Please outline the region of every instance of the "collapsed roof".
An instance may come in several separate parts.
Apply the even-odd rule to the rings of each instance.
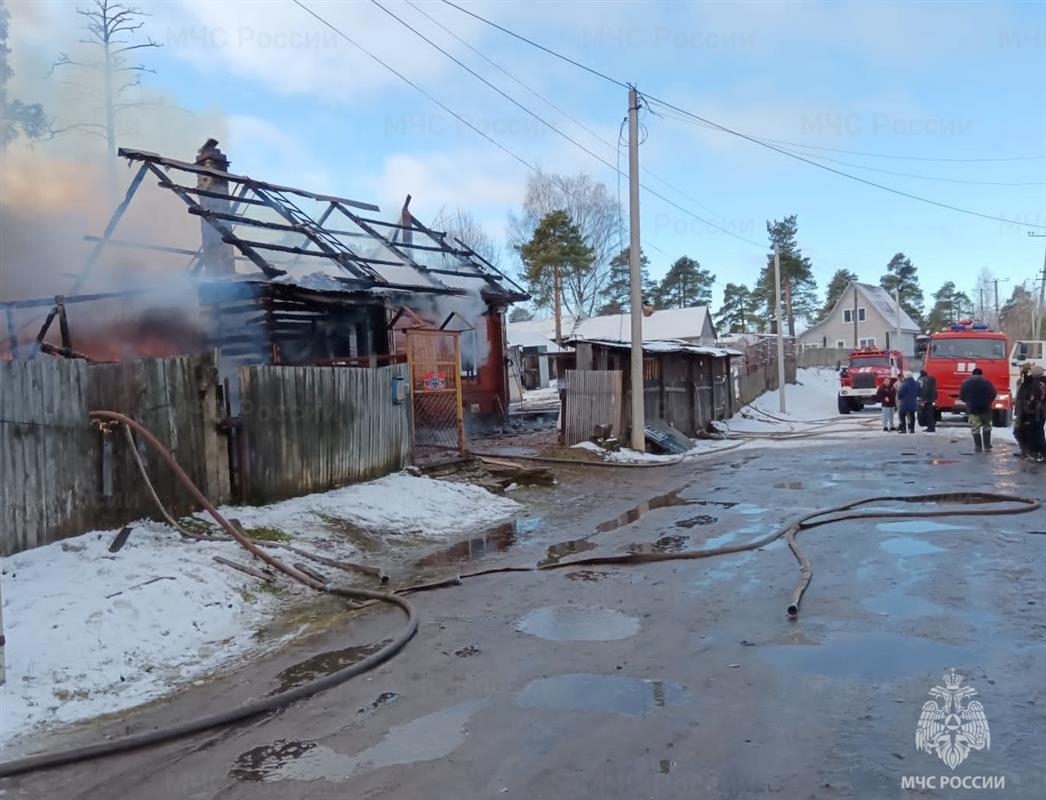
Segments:
[[[79,290],[105,246],[131,247],[192,255],[187,271],[192,274],[294,285],[309,290],[340,293],[457,295],[479,293],[489,302],[512,303],[529,297],[523,289],[459,239],[421,224],[409,211],[409,195],[397,223],[364,215],[380,211],[378,205],[267,182],[228,172],[227,161],[212,138],[203,146],[194,164],[142,150],[119,148],[118,155],[139,166],[122,203],[116,209],[102,237],[90,237],[96,244],[73,291]],[[111,237],[145,176],[155,176],[160,186],[182,200],[188,213],[200,217],[204,243],[196,252],[151,243],[123,242]],[[224,270],[208,268],[208,248],[227,251]]]

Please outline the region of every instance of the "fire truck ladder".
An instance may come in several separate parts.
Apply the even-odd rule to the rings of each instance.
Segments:
[[[251,184],[251,190],[262,201],[345,270],[358,277],[367,279],[377,284],[388,283],[382,275],[367,265],[340,240],[324,228],[289,198],[286,193],[270,187],[263,188],[255,184]]]

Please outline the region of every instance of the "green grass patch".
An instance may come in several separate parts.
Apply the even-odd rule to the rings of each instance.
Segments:
[[[291,541],[292,536],[279,528],[264,526],[259,527],[247,528],[244,530],[249,538],[267,541],[282,542]]]
[[[187,531],[194,534],[207,535],[216,533],[218,529],[216,525],[210,522],[194,516],[185,516],[177,520],[178,524]]]

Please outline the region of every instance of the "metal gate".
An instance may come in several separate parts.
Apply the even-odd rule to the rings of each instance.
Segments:
[[[430,459],[456,452],[463,455],[467,449],[464,428],[460,373],[460,341],[458,332],[419,328],[405,330],[413,410],[414,461]]]

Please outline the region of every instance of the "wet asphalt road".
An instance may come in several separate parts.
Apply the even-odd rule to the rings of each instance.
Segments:
[[[799,538],[815,572],[798,621],[786,618],[785,607],[798,575],[795,561],[781,540],[758,551],[697,561],[492,575],[414,597],[421,619],[420,632],[401,655],[369,674],[268,718],[146,751],[0,783],[6,798],[289,800],[331,798],[757,798],[1046,797],[1046,512],[1023,515],[892,522],[847,522],[806,532]],[[741,450],[717,458],[655,470],[564,469],[558,490],[526,490],[542,512],[425,559],[424,571],[434,574],[626,550],[632,544],[665,551],[713,547],[757,537],[799,513],[872,495],[985,489],[1041,498],[1046,468],[1018,462],[1007,445],[975,457],[965,430],[944,428],[936,436],[887,434],[823,445]],[[135,727],[186,718],[277,689],[357,658],[391,635],[403,621],[393,611],[365,611],[353,625],[317,635],[228,678],[183,692],[147,710]],[[991,731],[990,749],[974,751],[954,770],[914,746],[922,703],[953,667],[978,691]],[[1003,777],[1003,789],[902,790],[905,776]],[[52,739],[53,746],[122,733],[126,722]]]

